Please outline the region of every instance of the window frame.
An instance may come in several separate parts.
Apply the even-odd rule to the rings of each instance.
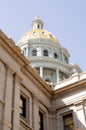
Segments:
[[[47,49],[44,49],[43,52],[43,56],[44,56],[48,57],[49,55],[49,53]]]
[[[63,116],[63,130],[68,130],[66,129],[72,125],[73,125],[73,130],[74,128],[74,122],[73,117],[73,113],[71,112],[72,113],[68,113],[64,115]],[[67,124],[68,122],[68,117],[70,121],[70,117],[72,119],[72,123],[70,124],[71,123]],[[72,129],[71,128],[71,130],[72,130]]]
[[[25,118],[26,118],[26,113],[27,109],[26,111],[27,99],[22,95],[20,95],[20,115]]]
[[[39,130],[44,130],[44,113],[43,112],[39,110],[39,126],[40,126]]]
[[[37,49],[33,49],[32,52],[32,56],[37,56]]]
[[[58,55],[55,51],[54,53],[54,58],[57,59],[58,57]]]

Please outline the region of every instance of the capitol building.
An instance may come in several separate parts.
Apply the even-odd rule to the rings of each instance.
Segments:
[[[57,38],[54,35],[54,34],[44,29],[44,23],[39,17],[35,17],[35,18],[32,22],[32,26],[31,30],[25,33],[16,44],[12,39],[7,37],[5,33],[0,29],[0,130],[86,130],[86,72],[83,72],[81,68],[76,64],[70,64],[70,55],[67,49],[61,45]]]
[[[69,78],[73,73],[78,72],[79,72],[80,74],[81,70],[78,65],[72,64],[74,65],[70,65],[69,63],[69,59],[70,55],[67,49],[60,45],[60,44],[56,37],[51,33],[44,29],[43,28],[44,24],[40,18],[38,17],[37,17],[33,20],[32,25],[32,30],[24,34],[24,35],[20,40],[18,44],[18,45],[21,49],[23,54],[24,54],[26,58],[30,60],[31,64],[32,67],[36,69],[40,76],[46,81],[50,83],[55,83],[67,78]]]

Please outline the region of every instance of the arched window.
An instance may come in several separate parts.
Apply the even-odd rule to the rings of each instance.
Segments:
[[[56,58],[57,60],[58,56],[57,53],[54,53],[54,58]]]
[[[32,51],[32,56],[37,56],[37,50],[35,49],[33,50]]]
[[[43,51],[43,56],[48,56],[48,51],[46,50]]]

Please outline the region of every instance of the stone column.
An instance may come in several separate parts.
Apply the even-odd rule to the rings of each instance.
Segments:
[[[56,69],[57,81],[58,83],[60,79],[59,78],[59,71],[60,70]]]
[[[40,56],[43,56],[43,50],[41,45],[40,50]]]
[[[43,77],[43,67],[40,67],[40,77],[44,78]]]

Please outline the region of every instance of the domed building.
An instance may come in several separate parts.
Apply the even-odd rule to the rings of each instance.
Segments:
[[[77,72],[78,73],[82,72],[82,71],[78,65],[74,64],[73,65],[69,64],[69,59],[70,55],[67,49],[60,45],[59,41],[57,39],[54,35],[43,28],[44,26],[44,24],[42,20],[38,17],[37,17],[33,20],[32,24],[32,28],[31,31],[28,32],[24,34],[24,35],[20,40],[18,43],[18,46],[21,48],[22,52],[27,59],[29,59],[30,63],[31,66],[36,69],[39,74],[46,82],[51,83],[55,83],[70,77],[72,74]]]
[[[86,72],[78,73],[82,71],[81,70],[78,65],[72,64],[74,65],[69,65],[69,56],[70,56],[68,52],[65,48],[61,46],[57,39],[52,34],[47,31],[43,29],[43,22],[37,17],[32,24],[32,29],[29,33],[28,31],[19,42],[18,44],[21,48],[19,48],[11,38],[8,38],[0,29],[0,130],[86,130]],[[38,72],[38,73],[33,69],[34,67]],[[20,52],[22,48],[22,53]],[[47,82],[43,81],[46,80]]]

